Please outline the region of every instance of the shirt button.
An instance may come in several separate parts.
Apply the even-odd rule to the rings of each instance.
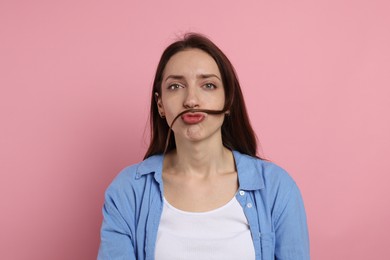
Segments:
[[[245,193],[245,191],[240,190],[239,193],[242,197]]]
[[[252,208],[252,204],[250,203],[248,203],[247,206],[248,208]]]

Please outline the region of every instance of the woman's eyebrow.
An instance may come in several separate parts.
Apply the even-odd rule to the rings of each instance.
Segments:
[[[220,80],[221,82],[221,80],[217,75],[213,74],[200,74],[196,76],[198,77],[197,78],[205,79],[209,78],[214,77]],[[172,79],[181,80],[185,78],[184,76],[180,75],[170,75],[166,77],[165,81],[169,80],[167,79]]]
[[[221,80],[217,75],[213,74],[200,74],[196,77],[204,79],[207,78],[214,77],[220,80]]]
[[[170,75],[166,77],[165,81],[166,81],[171,78],[172,79],[180,80],[184,79],[184,76],[180,75]]]

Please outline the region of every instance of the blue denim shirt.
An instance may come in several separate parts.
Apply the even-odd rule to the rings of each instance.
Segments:
[[[308,234],[305,211],[301,195],[296,183],[283,169],[272,163],[233,151],[238,174],[239,188],[236,198],[242,207],[249,224],[257,260],[281,259],[302,260],[310,259]],[[162,175],[163,155],[157,155],[148,158],[142,162],[126,168],[116,177],[106,191],[103,212],[104,217],[101,232],[101,242],[97,259],[103,260],[114,259],[125,259],[150,260],[154,258],[157,234],[163,207],[163,188]]]

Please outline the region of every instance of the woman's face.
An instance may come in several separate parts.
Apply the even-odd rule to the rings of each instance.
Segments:
[[[189,49],[177,53],[171,57],[166,66],[163,74],[163,78],[161,86],[161,95],[158,99],[158,107],[160,114],[165,116],[168,124],[170,125],[175,117],[181,112],[187,109],[192,108],[218,110],[222,110],[225,102],[225,93],[220,72],[216,63],[210,55],[199,49]],[[210,137],[220,133],[221,127],[224,119],[224,115],[213,115],[197,112],[195,113],[187,113],[178,118],[173,127],[176,140],[183,138],[195,141]]]

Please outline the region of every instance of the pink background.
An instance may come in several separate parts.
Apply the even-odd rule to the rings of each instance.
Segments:
[[[288,170],[300,186],[306,204],[311,240],[312,259],[383,259],[390,254],[389,237],[390,201],[390,5],[388,0],[248,1],[137,1],[80,0],[58,1],[0,1],[0,259],[96,259],[104,190],[121,168],[141,160],[147,146],[147,130],[148,104],[154,72],[161,52],[177,35],[189,30],[205,33],[224,50],[235,66],[240,78],[252,122],[260,140],[264,155]]]

